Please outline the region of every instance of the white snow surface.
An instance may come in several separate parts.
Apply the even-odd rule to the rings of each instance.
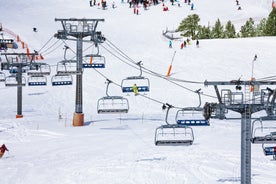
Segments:
[[[77,183],[98,184],[211,184],[221,183],[225,184],[240,183],[240,149],[241,120],[211,120],[209,127],[193,127],[195,137],[194,144],[190,146],[154,146],[155,128],[165,124],[165,113],[161,108],[162,104],[140,96],[122,94],[120,87],[110,84],[110,95],[123,96],[129,100],[130,109],[128,114],[114,115],[97,115],[97,100],[105,95],[105,78],[92,69],[85,69],[83,77],[83,109],[85,125],[80,127],[72,127],[73,113],[75,109],[75,81],[73,86],[51,87],[49,75],[47,87],[35,87],[27,86],[23,88],[23,119],[15,119],[17,107],[17,89],[5,87],[4,82],[0,83],[0,145],[5,143],[9,150],[0,161],[0,184],[7,184],[73,184]],[[275,56],[276,37],[266,37],[229,39],[200,40],[200,47],[196,48],[194,40],[186,49],[180,50],[180,41],[173,41],[173,48],[168,48],[168,40],[162,36],[162,31],[176,29],[180,22],[190,14],[195,13],[199,15],[202,25],[214,25],[218,17],[224,25],[229,19],[235,24],[237,31],[251,16],[256,22],[267,17],[271,10],[271,0],[240,0],[242,10],[238,11],[235,1],[210,0],[206,1],[194,0],[195,10],[191,11],[189,6],[181,1],[181,7],[170,5],[169,1],[164,1],[170,11],[162,12],[162,3],[145,10],[140,6],[138,15],[134,15],[128,3],[117,0],[115,10],[111,6],[112,1],[107,1],[107,11],[97,7],[89,7],[89,0],[48,0],[44,1],[28,0],[0,0],[0,21],[3,27],[11,30],[27,43],[31,50],[40,50],[44,45],[57,31],[62,29],[60,22],[56,22],[54,18],[104,18],[105,22],[100,22],[97,30],[101,31],[106,38],[134,61],[143,61],[143,67],[165,75],[171,62],[174,51],[176,51],[172,69],[172,77],[183,80],[204,82],[206,80],[211,81],[250,80],[253,58],[256,53],[259,58],[254,63],[254,75],[256,79],[275,75]],[[215,96],[215,92],[212,86],[206,87],[202,84],[179,83],[179,86],[157,77],[143,73],[150,81],[150,91],[146,96],[161,102],[171,104],[177,107],[189,107],[198,105],[198,95],[180,86],[186,87],[194,91],[201,88],[204,94]],[[276,180],[275,172],[276,166],[271,157],[264,156],[261,145],[252,145],[252,184],[274,184]],[[100,47],[100,54],[106,57],[106,68],[97,70],[119,85],[125,77],[139,75],[139,71],[127,65],[109,52],[108,44],[104,43]],[[55,75],[55,64],[63,59],[63,43],[55,51],[44,55],[46,62],[52,65],[52,75]],[[206,102],[217,102],[215,98],[202,96],[202,105]],[[169,122],[173,123],[176,109],[169,112]],[[226,117],[240,117],[238,113],[230,112]],[[76,42],[66,41],[74,51]],[[261,112],[252,115],[256,117],[265,114]],[[68,52],[68,58],[75,55],[71,52]],[[38,32],[32,32],[33,27],[37,28]],[[90,44],[84,43],[84,50]],[[63,119],[58,119],[59,111]],[[90,49],[83,54],[92,53]],[[51,44],[58,40],[54,37]],[[6,38],[11,36],[5,33]]]

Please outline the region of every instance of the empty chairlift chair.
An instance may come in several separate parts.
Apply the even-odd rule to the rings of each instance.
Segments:
[[[177,124],[181,125],[194,126],[209,126],[209,120],[206,120],[203,116],[203,110],[204,109],[196,107],[198,108],[183,108],[182,110],[178,110],[176,116],[176,120]]]
[[[265,156],[273,156],[273,160],[276,160],[276,145],[275,144],[273,145],[269,145],[265,143],[262,144],[263,151]]]
[[[29,77],[28,80],[28,85],[31,86],[46,86],[47,84],[47,77],[43,75],[33,75]]]
[[[139,76],[135,76],[127,77],[127,78],[122,80],[121,84],[122,92],[125,93],[129,93],[133,92],[132,86],[133,87],[135,83],[139,92],[149,92],[150,90],[150,84],[149,79],[142,76],[142,72],[141,61],[136,64],[140,67],[140,74]]]
[[[129,104],[127,99],[120,96],[109,96],[108,93],[108,88],[110,83],[113,81],[107,80],[106,95],[106,96],[99,99],[97,105],[97,112],[100,114],[107,114],[124,113],[128,113],[129,108]]]
[[[259,119],[257,119],[253,121],[252,126],[251,137],[251,141],[253,144],[257,144],[272,143],[276,144],[276,119],[273,120],[275,121],[270,120],[270,121]]]
[[[57,86],[72,85],[73,83],[73,79],[72,75],[64,74],[57,74],[51,77],[53,78],[51,80],[52,86]]]
[[[0,82],[5,82],[5,79],[6,77],[4,72],[0,72]]]
[[[78,74],[77,71],[77,61],[75,60],[63,60],[57,63],[57,71],[56,69],[57,74],[66,75],[66,74],[69,75]]]
[[[30,70],[28,70],[27,74],[32,76],[37,75],[50,75],[51,71],[51,68],[49,64],[43,63],[32,63],[30,66]]]
[[[24,76],[22,76],[22,82],[21,86],[20,84],[18,84],[17,76],[15,75],[11,75],[7,77],[6,76],[5,82],[5,86],[10,87],[25,86],[26,84],[26,80]]]
[[[155,137],[154,141],[155,145],[192,145],[194,140],[194,136],[192,128],[188,126],[179,124],[169,124],[168,121],[168,114],[171,107],[172,109],[172,106],[168,104],[167,103],[167,107],[166,118],[165,119],[166,125],[163,125],[155,129]]]
[[[64,56],[64,60],[61,61],[57,63],[57,67],[56,70],[57,74],[64,75],[74,75],[79,74],[77,70],[77,61],[75,60],[67,60],[66,57],[67,48],[68,49],[70,48],[67,46],[65,46]]]
[[[204,115],[204,109],[200,107],[201,103],[200,89],[196,91],[194,91],[198,94],[199,100],[199,105],[196,107],[187,107],[177,111],[175,119],[176,119],[176,123],[180,125],[193,126],[209,126],[209,119],[206,119]]]
[[[98,54],[92,54],[90,55],[86,55],[86,57],[89,57],[89,62],[84,62],[82,65],[83,68],[105,68],[106,63],[105,58],[105,57]]]

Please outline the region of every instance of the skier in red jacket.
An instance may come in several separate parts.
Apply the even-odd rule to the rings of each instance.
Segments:
[[[0,158],[2,158],[3,154],[4,156],[5,151],[9,151],[5,145],[4,143],[0,148]]]

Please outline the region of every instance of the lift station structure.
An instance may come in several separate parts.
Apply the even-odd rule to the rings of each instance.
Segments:
[[[275,119],[276,109],[275,103],[276,95],[276,89],[272,90],[272,89],[268,87],[260,90],[260,86],[264,85],[269,86],[276,86],[276,81],[258,81],[252,80],[248,81],[234,80],[232,81],[212,81],[214,82],[205,81],[204,84],[206,86],[214,86],[216,94],[218,99],[218,103],[206,103],[204,107],[204,114],[205,118],[212,118],[225,119],[225,114],[230,110],[237,112],[241,114],[241,184],[251,184],[251,114],[264,110],[267,114],[266,119]],[[218,87],[219,86],[233,86],[237,90],[233,91],[230,89],[222,89],[220,93]],[[241,91],[243,86],[244,93]]]

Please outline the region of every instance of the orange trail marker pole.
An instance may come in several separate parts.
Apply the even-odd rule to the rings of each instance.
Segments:
[[[174,54],[170,65],[167,73],[167,77],[169,77],[171,73],[172,66],[176,52],[175,50],[174,53]]]
[[[92,60],[93,60],[91,55],[90,60],[90,64],[92,64]]]

